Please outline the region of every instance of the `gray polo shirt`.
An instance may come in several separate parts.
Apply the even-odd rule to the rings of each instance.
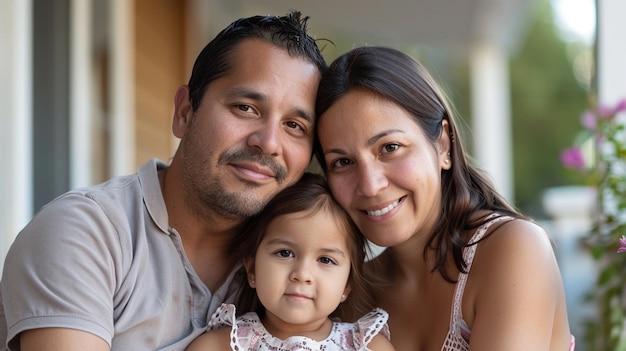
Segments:
[[[34,328],[59,327],[78,329],[97,335],[108,342],[113,350],[182,350],[197,336],[205,330],[208,318],[222,302],[232,302],[234,287],[233,278],[236,267],[220,288],[212,294],[199,278],[185,255],[179,234],[168,226],[168,217],[157,174],[158,170],[167,167],[163,162],[155,159],[140,167],[136,175],[113,178],[103,184],[66,193],[45,206],[20,233],[13,244],[6,258],[1,284],[0,325],[0,351],[9,339],[11,348],[15,349],[15,338],[20,332]]]

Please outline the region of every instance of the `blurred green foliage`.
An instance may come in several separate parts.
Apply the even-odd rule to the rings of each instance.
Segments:
[[[548,0],[540,2],[524,45],[511,61],[511,89],[515,193],[516,205],[526,212],[534,216],[542,216],[541,196],[544,189],[557,186],[569,185],[576,180],[568,176],[559,160],[559,154],[571,141],[580,129],[580,115],[588,106],[587,91],[576,79],[573,68],[573,63],[568,56],[573,56],[575,47],[570,46],[559,37],[551,7]]]

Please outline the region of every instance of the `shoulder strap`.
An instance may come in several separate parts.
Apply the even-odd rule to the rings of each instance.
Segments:
[[[486,222],[478,228],[469,241],[467,246],[463,252],[463,258],[467,266],[467,273],[460,273],[455,289],[450,324],[450,332],[461,335],[459,326],[462,319],[462,300],[466,284],[472,265],[478,243],[484,236],[492,225],[503,220],[512,218],[508,216],[504,216],[494,213],[488,216]]]

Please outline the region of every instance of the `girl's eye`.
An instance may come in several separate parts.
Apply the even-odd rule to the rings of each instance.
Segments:
[[[293,257],[293,253],[291,250],[283,249],[281,250],[277,250],[279,251],[275,252],[276,255],[282,258],[286,258]]]
[[[381,153],[385,154],[387,153],[391,153],[399,149],[400,145],[396,143],[391,143],[383,145]]]
[[[332,258],[324,256],[325,257],[320,257],[319,260],[322,264],[329,265],[336,265],[336,263]]]

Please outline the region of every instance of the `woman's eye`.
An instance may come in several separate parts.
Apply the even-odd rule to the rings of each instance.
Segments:
[[[389,143],[391,144],[387,144],[383,145],[382,149],[382,153],[391,153],[399,149],[400,145],[395,143]]]
[[[332,161],[329,168],[333,169],[340,168],[347,166],[351,164],[351,162],[349,159],[345,158],[342,158]]]
[[[282,258],[286,258],[291,257],[293,256],[293,252],[289,250],[284,249],[282,250],[278,250],[275,254],[278,256]]]
[[[332,259],[333,258],[328,257],[320,257],[319,260],[322,264],[329,265],[333,265],[337,263]]]

